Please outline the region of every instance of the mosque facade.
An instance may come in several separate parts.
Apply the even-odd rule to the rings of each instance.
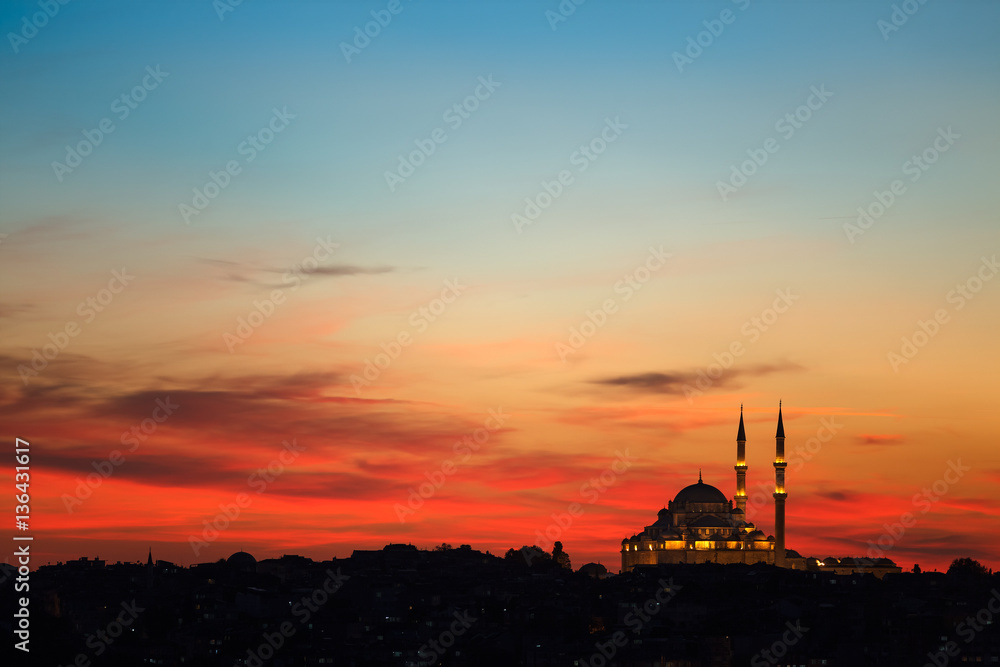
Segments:
[[[622,572],[628,572],[637,566],[678,563],[765,563],[781,567],[834,574],[870,573],[879,579],[887,574],[902,572],[900,568],[889,558],[825,558],[804,557],[785,546],[785,470],[787,466],[784,455],[785,436],[780,401],[775,441],[774,476],[774,535],[767,535],[746,517],[746,439],[741,405],[736,454],[736,491],[731,500],[720,490],[704,482],[700,472],[698,481],[682,489],[657,515],[657,520],[640,532],[621,541]]]
[[[745,454],[746,439],[742,411],[742,405],[737,437],[736,474],[736,491],[733,499],[728,499],[721,490],[703,481],[700,472],[698,481],[680,490],[669,504],[658,512],[656,521],[639,533],[623,539],[621,544],[622,572],[628,571],[637,565],[653,565],[663,563],[764,563],[787,567],[786,559],[784,521],[786,493],[784,479],[786,464],[784,457],[784,427],[779,403],[774,466],[775,476],[775,534],[767,535],[746,518],[746,478],[747,468]]]

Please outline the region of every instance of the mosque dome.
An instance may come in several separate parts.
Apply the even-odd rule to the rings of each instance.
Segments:
[[[580,568],[579,572],[596,579],[607,576],[607,568],[601,564],[597,563],[587,563]]]
[[[229,566],[235,569],[246,572],[252,572],[256,571],[257,560],[252,555],[246,552],[240,551],[230,556],[226,561]]]
[[[720,490],[713,486],[705,483],[700,478],[697,483],[688,486],[679,491],[674,499],[674,503],[720,503],[724,504],[728,503],[726,496]]]

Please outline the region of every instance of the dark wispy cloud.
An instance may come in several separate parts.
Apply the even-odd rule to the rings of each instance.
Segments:
[[[8,233],[8,237],[4,239],[4,243],[14,245],[39,244],[48,244],[58,241],[72,241],[76,242],[92,238],[96,232],[88,226],[93,221],[88,217],[76,215],[53,215],[39,217],[29,220],[20,228]]]
[[[333,278],[362,275],[375,275],[395,272],[398,268],[384,265],[378,266],[364,266],[342,263],[334,263],[317,266],[303,266],[299,263],[283,268],[264,267],[220,259],[196,257],[195,261],[215,267],[218,271],[217,280],[255,284],[265,288],[286,287],[292,284],[297,285],[315,276],[329,278]],[[276,283],[264,278],[271,275],[282,276],[282,282]]]
[[[319,473],[304,472],[294,467],[294,460],[286,467],[279,457],[283,450],[279,443],[267,449],[246,450],[239,460],[206,447],[202,455],[180,451],[163,454],[147,451],[153,443],[140,445],[133,454],[127,447],[117,446],[122,460],[112,471],[115,482],[126,482],[156,487],[225,489],[234,492],[251,490],[255,492],[267,491],[269,495],[318,498],[375,499],[391,494],[404,495],[408,484],[420,472],[410,471],[408,476],[400,474],[398,480],[390,477],[369,475],[349,468],[340,472],[326,471]],[[95,462],[102,463],[87,447],[61,451],[45,458],[48,468],[83,477],[94,471]],[[311,455],[310,448],[303,446],[302,457]]]
[[[775,373],[803,371],[803,367],[790,361],[770,364],[760,364],[726,370],[717,378],[711,378],[704,369],[658,372],[649,372],[611,377],[592,380],[593,384],[630,389],[635,391],[683,395],[686,390],[701,390],[709,382],[708,388],[732,388],[742,386],[739,381],[744,378],[758,377]]]
[[[853,499],[856,495],[843,491],[822,491],[814,494],[819,497],[839,502],[844,502]]]
[[[219,269],[219,274],[216,278],[223,281],[244,282],[253,282],[250,276],[251,272],[250,267],[240,263],[231,261],[209,258],[197,258],[193,258],[198,262],[210,265]]]
[[[18,303],[0,302],[0,317],[10,317],[31,311],[35,306],[35,304],[29,303]]]
[[[275,458],[284,441],[295,440],[305,449],[302,460],[320,466],[322,475],[290,471],[284,487],[290,494],[309,495],[310,489],[319,497],[356,498],[398,493],[422,479],[424,471],[438,468],[442,457],[451,456],[453,444],[482,424],[483,414],[455,416],[432,404],[386,399],[367,399],[354,396],[344,373],[322,372],[188,379],[162,377],[146,388],[129,391],[76,383],[54,373],[44,381],[0,393],[0,417],[15,424],[19,432],[33,432],[48,442],[47,466],[80,475],[90,473],[92,462],[107,459],[113,450],[127,452],[127,463],[115,472],[116,479],[161,487],[193,487],[238,488],[245,486],[248,473]],[[138,427],[154,418],[163,420],[132,449]],[[501,434],[491,435],[491,447]],[[334,465],[338,474],[326,475]]]
[[[346,264],[334,264],[336,265],[322,266],[315,269],[302,269],[302,275],[307,276],[318,275],[322,276],[335,277],[357,275],[371,275],[388,273],[396,271],[396,267],[384,266],[364,267]],[[279,273],[284,274],[288,271],[271,270],[272,273]]]
[[[897,445],[903,442],[902,436],[898,434],[861,434],[854,437],[857,444],[868,445]]]

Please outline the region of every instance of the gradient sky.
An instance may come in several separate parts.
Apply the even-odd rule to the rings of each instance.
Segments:
[[[393,542],[468,544],[497,553],[532,542],[574,501],[586,510],[559,535],[575,566],[598,560],[618,571],[620,541],[654,521],[656,511],[699,474],[732,497],[738,409],[745,404],[752,520],[772,534],[773,440],[779,398],[783,400],[788,457],[787,545],[807,556],[865,555],[878,539],[898,565],[940,569],[966,555],[1000,566],[997,331],[1000,327],[996,163],[1000,148],[1000,5],[984,0],[927,3],[890,32],[894,3],[877,1],[587,2],[557,23],[558,2],[402,2],[388,24],[347,60],[344,47],[391,2],[245,2],[222,14],[210,0],[163,3],[70,2],[47,19],[36,2],[5,2],[0,11],[0,351],[5,377],[0,394],[3,438],[31,442],[32,531],[37,564],[86,556],[125,561],[154,556],[185,564],[215,560],[242,548],[261,558],[296,552],[319,560]],[[180,208],[233,160],[239,171],[188,224]],[[228,527],[196,552],[189,541],[243,492],[250,501]],[[443,142],[392,189],[385,175],[437,131]],[[168,399],[179,407],[133,448],[121,440]],[[277,290],[280,303],[237,345],[225,337]],[[455,454],[454,444],[487,425],[491,409],[507,417],[470,456]],[[445,481],[401,522],[398,509],[429,475]],[[559,347],[610,299],[613,307],[577,349]],[[723,199],[719,188],[751,155],[768,159]],[[266,484],[253,472],[279,459],[285,440],[303,448]],[[364,368],[401,334],[410,341],[384,369]],[[632,465],[598,492],[588,480],[600,478],[626,450]],[[530,225],[514,225],[528,199],[546,204]],[[119,461],[97,487],[84,479],[112,457]],[[262,132],[274,139],[250,159],[245,140]],[[69,172],[56,166],[83,142],[86,155]],[[118,294],[103,291],[121,270],[134,277]],[[876,211],[893,196],[884,213],[856,228],[859,208]],[[908,511],[917,517],[900,535],[886,529]],[[678,68],[690,39],[708,45]],[[123,101],[146,78],[125,118]],[[453,106],[477,106],[457,123]]]

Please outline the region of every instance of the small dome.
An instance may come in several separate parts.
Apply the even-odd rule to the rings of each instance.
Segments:
[[[733,511],[732,509],[732,514],[737,515],[745,515],[745,512],[737,507],[734,507]]]
[[[658,512],[656,521],[652,525],[660,528],[673,526],[673,518],[672,514],[669,510],[664,508]]]
[[[766,541],[767,539],[765,535],[761,530],[755,530],[748,534],[746,539],[752,541]]]
[[[601,564],[597,563],[587,563],[580,568],[579,572],[594,578],[602,578],[607,575],[607,568]]]
[[[250,554],[246,552],[240,551],[230,556],[227,560],[227,564],[235,569],[246,572],[255,572],[257,563],[256,559]]]

